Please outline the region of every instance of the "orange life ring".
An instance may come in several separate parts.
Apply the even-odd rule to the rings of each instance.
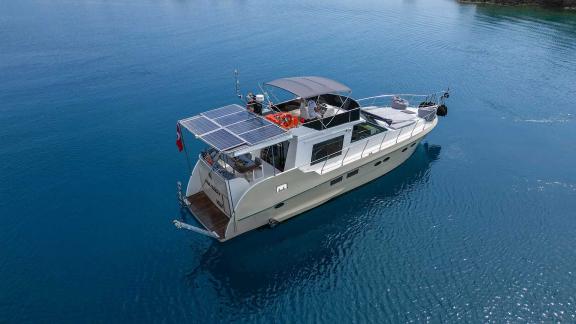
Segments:
[[[292,117],[290,114],[286,113],[285,113],[280,116],[281,125],[280,123],[281,128],[282,127],[288,129],[291,127],[292,123]]]
[[[278,121],[276,117],[276,114],[270,114],[265,116],[266,119],[273,123],[278,124]]]
[[[272,114],[266,115],[266,119],[282,127],[283,128],[288,129],[293,128],[298,126],[300,122],[298,117],[294,116],[289,113],[274,113],[276,114]]]

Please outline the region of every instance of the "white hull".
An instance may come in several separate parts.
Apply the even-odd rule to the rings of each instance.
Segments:
[[[233,212],[223,237],[219,237],[219,241],[225,241],[262,226],[279,223],[298,215],[386,174],[403,163],[412,155],[420,141],[436,126],[437,120],[435,119],[428,128],[418,134],[389,147],[327,172],[321,173],[311,171],[305,172],[301,169],[297,168],[287,171],[259,182],[251,188],[240,197],[225,197],[238,203],[232,205]],[[200,185],[197,170],[199,166],[197,165],[194,172],[189,181],[187,195],[191,194],[198,190]],[[284,184],[288,185],[286,189],[278,193],[277,187]],[[331,181],[342,176],[342,181],[332,185]],[[348,173],[358,169],[357,174],[347,177]]]
[[[234,231],[233,224],[230,224],[226,233],[226,240],[256,228],[269,224],[271,219],[278,222],[281,222],[305,212],[345,193],[384,175],[397,167],[407,160],[413,153],[416,147],[414,146],[403,152],[399,149],[389,154],[390,160],[377,166],[373,165],[378,161],[381,161],[384,155],[376,157],[369,161],[358,161],[361,162],[366,162],[364,165],[350,169],[358,169],[358,174],[349,178],[346,177],[347,172],[340,170],[335,171],[325,175],[322,180],[326,181],[316,186],[283,201],[282,207],[276,208],[274,205],[262,211],[247,217],[237,220],[236,231]],[[334,185],[330,184],[331,180],[339,177],[342,176],[342,181]],[[248,205],[253,203],[246,202]]]

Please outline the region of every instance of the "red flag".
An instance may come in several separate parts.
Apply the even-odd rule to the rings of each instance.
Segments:
[[[182,139],[182,136],[180,126],[178,122],[177,125],[176,131],[177,137],[176,144],[177,146],[180,153],[183,150],[184,146]]]

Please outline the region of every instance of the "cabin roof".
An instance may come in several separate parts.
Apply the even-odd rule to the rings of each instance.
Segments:
[[[306,76],[304,77],[297,77],[283,78],[264,83],[267,85],[273,86],[287,91],[303,98],[308,98],[330,93],[349,92],[352,90],[345,85],[336,81],[322,77],[312,76]]]

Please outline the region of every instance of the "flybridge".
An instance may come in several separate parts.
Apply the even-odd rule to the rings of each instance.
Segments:
[[[289,140],[292,136],[288,129],[302,125],[315,130],[321,130],[359,119],[360,113],[358,104],[348,96],[343,97],[335,93],[351,92],[350,88],[336,81],[321,77],[309,76],[303,77],[283,78],[268,82],[266,85],[287,91],[299,97],[285,102],[275,104],[269,102],[270,111],[266,112],[264,117],[254,113],[239,105],[233,104],[207,111],[195,116],[181,120],[178,123],[204,142],[220,152],[224,152],[236,156],[254,149],[262,148]],[[307,98],[308,102],[313,101],[317,103],[319,116],[315,118],[302,118],[301,113],[303,108],[297,109],[303,104],[299,98]]]
[[[229,152],[244,148],[251,147],[265,142],[267,146],[287,140],[292,136],[279,126],[258,115],[248,111],[240,105],[233,104],[205,112],[193,117],[185,119],[179,121],[180,124],[207,144],[222,152]]]

